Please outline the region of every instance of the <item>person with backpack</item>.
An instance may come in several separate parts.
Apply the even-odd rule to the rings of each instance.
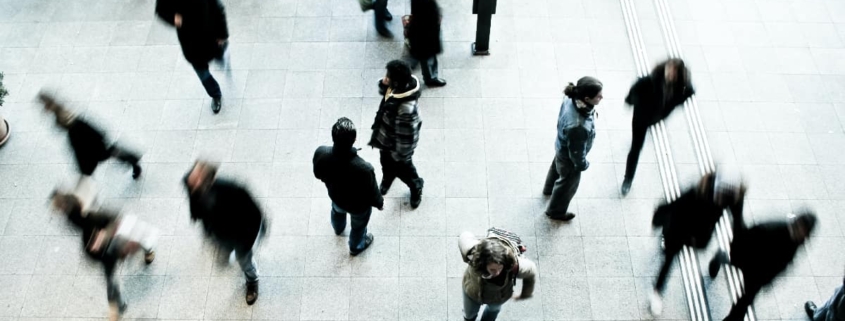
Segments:
[[[525,249],[520,243],[515,235],[499,229],[491,228],[488,232],[488,236],[479,240],[471,232],[463,232],[459,238],[459,248],[464,262],[468,264],[463,276],[462,284],[463,294],[463,314],[464,320],[475,321],[482,306],[486,305],[480,321],[495,321],[503,304],[512,299],[521,300],[530,298],[533,294],[537,269],[533,262],[522,256]],[[517,279],[523,279],[522,292],[515,295],[514,290]]]
[[[690,80],[690,72],[686,67],[684,61],[678,58],[671,58],[656,66],[650,74],[637,80],[630,90],[624,101],[629,105],[633,106],[632,133],[632,142],[627,158],[625,175],[621,190],[623,196],[627,195],[630,190],[637,166],[640,153],[644,144],[648,128],[669,116],[676,106],[680,105],[695,93]]]

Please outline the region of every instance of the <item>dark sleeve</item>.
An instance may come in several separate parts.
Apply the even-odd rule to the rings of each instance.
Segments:
[[[156,15],[160,18],[166,23],[171,26],[175,26],[174,23],[174,18],[176,11],[175,4],[174,0],[157,0],[155,10]]]
[[[589,165],[588,161],[586,159],[588,134],[587,130],[581,127],[574,127],[576,128],[569,129],[566,136],[568,141],[569,156],[571,161],[573,162],[577,170],[581,171],[586,170]]]
[[[643,87],[646,83],[647,79],[648,78],[644,77],[638,79],[631,87],[628,94],[625,99],[625,103],[632,106],[639,105]]]
[[[321,153],[321,147],[318,147],[317,151],[316,149],[312,160],[313,173],[315,177],[316,178],[322,180],[321,175],[317,172],[319,172],[318,167],[318,158],[320,157]]]
[[[744,223],[743,211],[744,203],[744,197],[728,208],[731,214],[733,221],[733,232],[740,231],[747,229]]]
[[[382,208],[384,204],[384,200],[381,194],[377,180],[375,175],[374,170],[370,170],[369,175],[369,179],[372,191],[374,197],[372,206],[378,208]]]
[[[222,3],[218,0],[208,0],[212,2],[210,5],[211,15],[212,20],[213,18],[214,29],[215,35],[217,39],[228,39],[229,36],[226,18],[225,9]]]

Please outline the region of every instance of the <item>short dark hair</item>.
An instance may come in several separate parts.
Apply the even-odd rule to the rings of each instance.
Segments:
[[[394,60],[389,62],[386,66],[387,71],[387,75],[390,80],[390,86],[393,88],[406,88],[410,83],[412,78],[411,75],[411,69],[408,64],[404,61],[400,60]]]
[[[577,85],[570,82],[564,89],[564,94],[569,98],[582,100],[585,98],[594,98],[601,92],[603,88],[603,84],[597,79],[593,77],[588,76],[584,76],[577,81]]]
[[[356,139],[357,132],[354,124],[351,120],[345,117],[340,117],[332,127],[332,138],[335,146],[344,147],[351,147],[354,143]]]
[[[510,253],[505,245],[500,240],[488,238],[480,241],[480,243],[476,246],[473,257],[470,264],[479,274],[483,275],[487,274],[487,265],[490,263],[495,263],[502,264],[504,267],[503,272],[511,269],[516,263],[516,259],[513,254]]]
[[[805,209],[801,209],[797,214],[795,218],[793,219],[792,224],[796,224],[800,225],[805,229],[806,233],[805,237],[809,237],[813,230],[817,222],[817,218],[815,214],[809,210]]]

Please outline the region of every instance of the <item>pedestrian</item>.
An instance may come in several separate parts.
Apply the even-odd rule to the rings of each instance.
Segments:
[[[114,143],[110,145],[106,143],[104,132],[58,102],[56,98],[42,91],[38,96],[44,107],[44,111],[52,113],[55,117],[55,121],[58,127],[67,131],[68,139],[74,154],[80,172],[85,176],[91,176],[100,163],[110,158],[114,158],[133,167],[132,177],[136,180],[141,175],[142,169],[139,163],[141,156],[123,148]]]
[[[375,29],[382,36],[388,38],[392,38],[393,36],[392,32],[386,27],[386,22],[393,20],[393,15],[387,10],[388,0],[359,0],[362,10],[367,11],[365,10],[373,9],[374,13]]]
[[[340,235],[344,231],[347,221],[346,216],[349,212],[351,219],[351,229],[348,242],[351,256],[358,255],[370,246],[374,239],[373,235],[367,231],[367,227],[373,207],[382,210],[384,203],[374,172],[374,168],[367,162],[357,155],[358,149],[354,147],[357,133],[353,122],[346,117],[342,117],[337,120],[332,129],[333,146],[319,146],[313,156],[314,176],[325,183],[329,196],[332,201],[331,223],[336,235]]]
[[[465,270],[462,281],[463,297],[463,314],[464,320],[475,321],[481,306],[486,305],[480,321],[494,321],[501,309],[502,305],[512,298],[516,300],[529,299],[533,294],[536,272],[536,267],[534,263],[520,255],[521,251],[511,242],[499,237],[487,237],[479,240],[471,232],[463,232],[459,238],[459,246],[464,262],[469,264]],[[514,295],[514,289],[517,279],[523,280],[521,293]]]
[[[265,227],[264,217],[258,205],[248,191],[243,187],[229,180],[217,178],[217,166],[205,161],[197,161],[191,170],[184,178],[184,183],[189,195],[191,217],[192,221],[201,221],[205,233],[217,246],[218,255],[222,263],[227,264],[230,256],[233,251],[240,266],[246,278],[246,303],[252,305],[258,297],[258,268],[253,256],[255,246]]]
[[[58,212],[64,214],[73,225],[81,230],[81,238],[83,247],[88,257],[102,263],[107,287],[107,297],[109,304],[109,321],[115,321],[126,310],[127,306],[121,295],[118,282],[115,278],[117,264],[125,258],[139,249],[144,249],[146,265],[152,263],[156,257],[153,248],[154,243],[151,230],[142,231],[148,234],[139,241],[116,237],[126,235],[120,231],[131,230],[134,225],[144,225],[135,219],[120,218],[117,214],[106,210],[91,210],[85,206],[88,197],[67,191],[54,190],[50,198],[53,208]]]
[[[411,13],[410,20],[407,27],[407,36],[409,51],[411,56],[414,61],[413,66],[419,63],[421,67],[424,83],[430,87],[440,87],[446,85],[446,81],[438,77],[438,69],[437,54],[442,53],[441,30],[440,26],[442,16],[436,0],[411,0]]]
[[[664,290],[667,277],[675,258],[680,252],[684,245],[699,249],[703,249],[707,247],[714,231],[716,224],[723,215],[724,210],[729,210],[733,219],[733,227],[735,231],[743,225],[743,209],[746,187],[739,176],[729,172],[716,172],[704,175],[699,181],[697,185],[684,191],[676,200],[658,207],[655,211],[652,224],[655,228],[662,227],[664,259],[650,299],[650,307],[652,315],[657,316],[662,313],[662,294]]]
[[[209,62],[215,60],[229,72],[228,61],[226,54],[229,36],[224,8],[220,0],[157,0],[155,12],[160,18],[177,29],[177,34],[184,56],[194,69],[207,93],[212,99],[212,110],[216,115],[222,107],[222,93],[219,85],[212,75],[209,70]]]
[[[788,221],[770,222],[757,225],[747,229],[743,227],[734,231],[734,238],[731,244],[730,259],[724,252],[720,252],[710,261],[709,270],[711,277],[716,277],[722,264],[730,264],[742,271],[742,277],[744,288],[744,293],[731,309],[724,321],[739,321],[743,320],[747,310],[762,287],[771,283],[777,275],[784,271],[792,261],[800,246],[805,242],[812,232],[817,220],[815,214],[806,210],[790,216]]]
[[[679,58],[671,58],[666,61],[657,65],[650,74],[637,80],[631,88],[625,100],[627,104],[633,106],[632,133],[631,147],[627,159],[625,177],[620,191],[624,197],[630,190],[638,162],[639,156],[643,146],[648,128],[652,125],[659,122],[669,116],[676,106],[683,104],[694,92],[689,71],[686,67],[684,61]]]
[[[421,202],[424,180],[418,175],[417,170],[412,161],[412,157],[419,139],[419,132],[422,124],[418,112],[418,100],[420,96],[420,85],[418,79],[411,74],[411,70],[407,63],[400,60],[393,60],[386,65],[387,74],[379,83],[379,93],[383,95],[381,102],[372,126],[373,133],[368,145],[380,149],[380,160],[383,174],[380,189],[381,195],[386,195],[395,179],[398,178],[410,188],[410,204],[412,208],[417,208]]]
[[[592,146],[595,137],[594,110],[603,98],[602,91],[603,85],[598,79],[586,76],[578,80],[577,85],[570,82],[564,90],[565,97],[559,112],[557,126],[557,138],[555,144],[556,154],[547,175],[543,191],[544,195],[551,196],[545,214],[551,219],[568,221],[574,218],[575,214],[568,211],[570,203],[576,192],[580,182],[581,172],[590,167],[586,157]]]
[[[809,318],[814,321],[838,321],[843,320],[843,313],[845,313],[845,290],[842,289],[845,287],[845,279],[843,279],[843,284],[836,289],[833,296],[820,308],[816,307],[815,303],[808,301],[805,304],[805,310]]]

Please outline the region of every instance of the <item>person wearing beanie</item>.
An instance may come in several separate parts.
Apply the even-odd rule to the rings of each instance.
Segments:
[[[551,219],[568,221],[574,218],[575,214],[569,211],[569,205],[576,192],[580,182],[581,172],[589,168],[589,161],[585,158],[591,149],[595,136],[594,117],[595,113],[594,109],[603,98],[602,92],[603,84],[594,77],[585,76],[578,80],[577,84],[570,83],[564,90],[565,98],[560,109],[557,126],[557,138],[555,144],[556,154],[547,175],[543,191],[544,195],[551,196],[545,214]]]
[[[384,205],[384,199],[380,193],[373,166],[357,155],[358,149],[354,147],[357,133],[353,122],[344,116],[336,121],[332,128],[333,146],[319,146],[315,152],[313,159],[313,170],[315,177],[324,182],[332,202],[331,219],[331,224],[336,235],[340,235],[345,229],[347,221],[346,216],[349,212],[351,219],[351,228],[348,242],[351,255],[358,255],[370,246],[374,239],[373,235],[367,232],[367,227],[373,207],[382,210]]]

